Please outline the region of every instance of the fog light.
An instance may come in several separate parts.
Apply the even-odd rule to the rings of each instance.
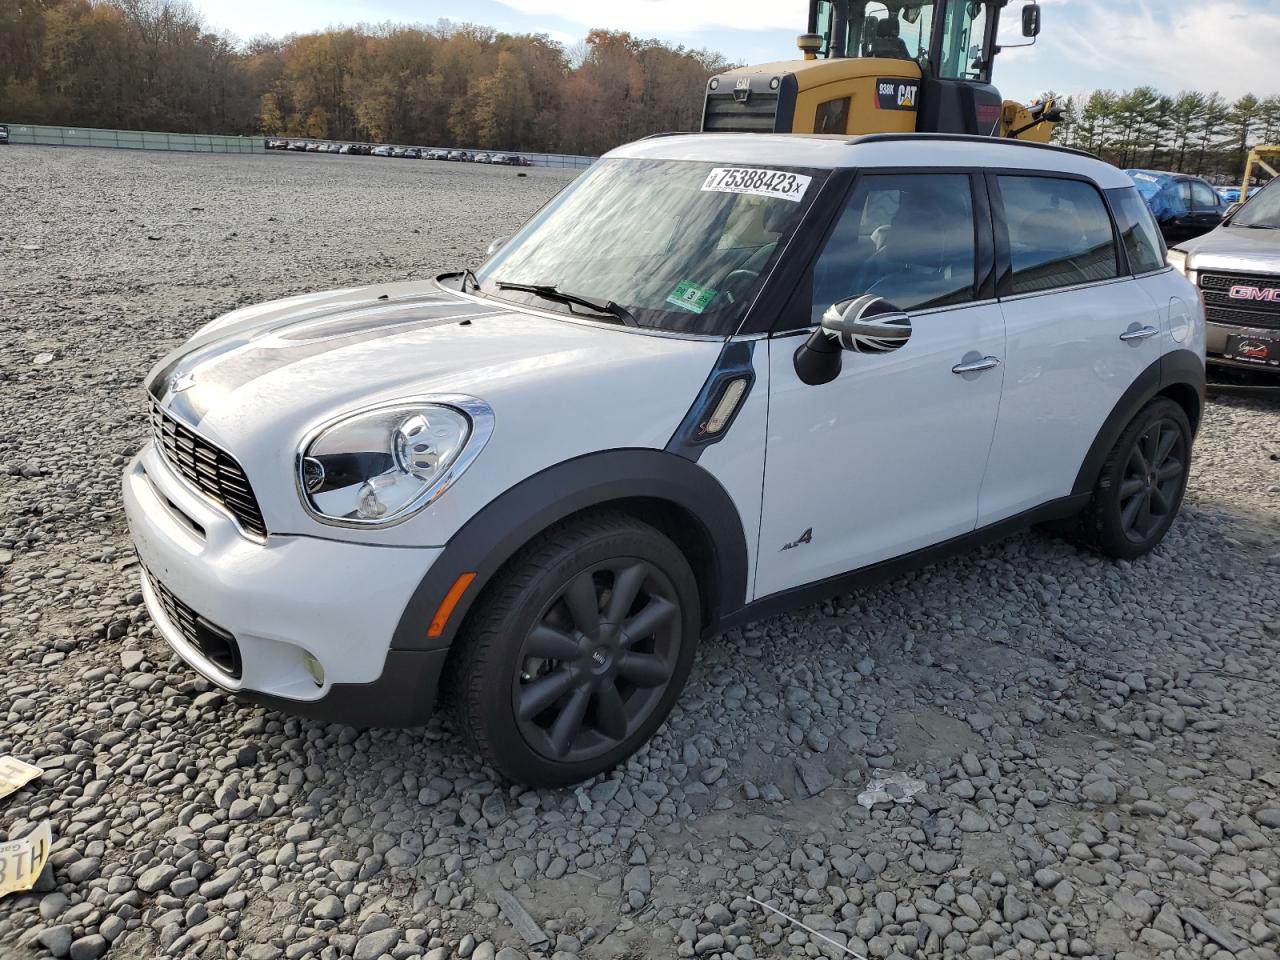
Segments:
[[[324,669],[318,660],[309,652],[304,651],[303,656],[304,665],[316,686],[323,686],[324,682]]]

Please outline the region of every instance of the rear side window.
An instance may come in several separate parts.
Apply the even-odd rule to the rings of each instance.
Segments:
[[[1139,274],[1161,269],[1165,266],[1163,247],[1159,232],[1149,208],[1137,191],[1131,188],[1125,188],[1108,192],[1132,271]]]
[[[974,299],[975,272],[975,221],[970,177],[962,174],[896,174],[862,176],[814,267],[811,323],[818,323],[824,311],[833,304],[868,292],[885,298],[901,310],[919,310],[969,302]]]
[[[845,97],[826,101],[818,106],[816,111],[814,132],[818,134],[844,134],[847,130],[850,105],[850,97]]]
[[[1000,176],[999,181],[1008,225],[1013,273],[1012,285],[1015,295],[1111,279],[1118,276],[1115,242],[1110,219],[1100,193],[1091,185],[1081,181],[1031,176]]]

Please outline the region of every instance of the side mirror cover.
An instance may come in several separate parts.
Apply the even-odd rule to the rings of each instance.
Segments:
[[[862,353],[884,353],[898,349],[908,341],[911,335],[911,325],[907,315],[882,298],[868,294],[834,304],[824,314],[820,326],[796,352],[793,359],[797,377],[807,385],[815,386],[832,382],[842,370],[842,355],[845,350]]]
[[[911,325],[908,315],[883,298],[871,293],[834,304],[823,314],[820,330],[839,342],[843,349],[863,353],[884,353],[898,349],[907,343],[911,335]]]
[[[1041,9],[1038,3],[1031,3],[1024,6],[1022,12],[1022,32],[1024,37],[1033,38],[1037,37],[1041,31],[1042,18]]]
[[[510,236],[501,236],[492,240],[486,251],[486,259],[497,253],[506,243],[510,238]]]

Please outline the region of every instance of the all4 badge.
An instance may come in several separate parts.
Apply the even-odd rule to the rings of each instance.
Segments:
[[[919,81],[905,81],[894,78],[879,78],[876,82],[877,106],[881,109],[889,110],[916,111],[919,95]]]

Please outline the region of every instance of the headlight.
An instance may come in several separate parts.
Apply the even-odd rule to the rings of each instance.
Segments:
[[[328,423],[311,434],[299,450],[297,480],[302,499],[312,513],[323,521],[348,526],[383,526],[400,522],[435,501],[475,458],[491,433],[493,420],[491,407],[471,397],[450,396],[387,403]]]
[[[1189,254],[1184,251],[1175,249],[1169,249],[1167,256],[1167,260],[1168,264],[1176,269],[1180,272],[1190,281],[1195,285],[1198,280],[1197,271],[1188,268]]]

